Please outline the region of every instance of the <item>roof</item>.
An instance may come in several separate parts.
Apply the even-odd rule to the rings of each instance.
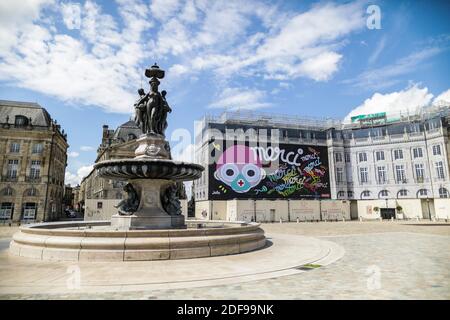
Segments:
[[[118,127],[115,131],[113,136],[113,140],[115,140],[118,142],[122,141],[123,142],[130,140],[128,135],[132,134],[134,137],[134,139],[140,136],[142,133],[141,129],[139,128],[133,120],[129,120]]]
[[[15,117],[19,115],[23,116],[27,118],[31,118],[31,122],[33,126],[38,126],[49,127],[51,124],[51,118],[49,114],[45,108],[36,103],[30,102],[22,102],[16,101],[0,100],[0,123],[6,123],[6,121],[8,116],[8,123],[14,124]]]

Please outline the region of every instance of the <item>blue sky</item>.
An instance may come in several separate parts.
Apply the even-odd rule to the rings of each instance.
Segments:
[[[109,124],[112,129],[131,118],[137,88],[149,88],[143,70],[156,62],[167,72],[160,88],[168,91],[168,101],[174,111],[169,117],[168,138],[175,129],[184,128],[192,132],[195,120],[207,113],[219,113],[225,110],[245,109],[284,114],[344,118],[349,115],[380,111],[397,112],[414,111],[450,99],[450,25],[449,20],[450,5],[448,1],[231,1],[119,0],[115,1],[1,0],[0,8],[0,99],[39,102],[59,122],[68,134],[70,153],[66,181],[75,184],[87,172],[95,159],[96,149],[100,142],[102,125]],[[381,20],[377,20],[378,8]]]

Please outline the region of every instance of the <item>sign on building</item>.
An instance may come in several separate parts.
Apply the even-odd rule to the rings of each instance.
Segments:
[[[242,144],[234,144],[222,150],[215,149],[214,152],[219,152],[213,157],[217,160],[209,166],[209,199],[214,200],[243,199],[285,199],[330,198],[328,155],[326,147],[305,145],[281,144],[275,147],[267,146],[250,146]]]

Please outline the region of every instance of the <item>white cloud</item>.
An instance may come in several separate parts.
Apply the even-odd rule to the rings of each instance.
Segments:
[[[79,156],[79,153],[75,151],[70,152],[68,153],[68,157],[75,158]]]
[[[123,28],[119,30],[118,24],[112,16],[102,13],[101,7],[90,1],[86,1],[82,9],[82,17],[80,29],[81,38],[77,39],[52,28],[46,28],[39,20],[39,8],[35,9],[36,13],[30,17],[28,24],[24,23],[25,28],[19,25],[14,44],[9,50],[0,50],[0,80],[6,80],[8,84],[54,96],[64,101],[85,105],[96,105],[108,111],[129,113],[135,98],[135,83],[139,83],[142,67],[138,64],[146,55],[147,42],[142,41],[144,31],[151,26],[146,15],[149,10],[141,1],[120,1],[118,10],[123,20]],[[9,9],[19,8],[22,1],[10,2]],[[4,25],[0,23],[0,33],[4,32]],[[133,8],[140,8],[135,12]],[[33,18],[37,21],[33,24]]]
[[[81,180],[85,177],[92,171],[93,167],[93,165],[88,165],[90,166],[83,166],[78,169],[76,173],[76,174],[66,171],[65,176],[65,184],[69,184],[73,186],[80,184]]]
[[[450,104],[450,89],[448,89],[437,96],[433,101],[433,105],[444,105],[449,106]]]
[[[61,9],[64,23],[68,29],[72,30],[76,29],[80,29],[81,23],[81,7],[79,3],[62,3],[61,5]]]
[[[1,0],[0,5],[0,58],[2,53],[8,52],[10,48],[18,44],[19,37],[20,33],[28,32],[26,31],[33,26],[33,21],[38,20],[40,12],[43,7],[48,5],[54,3],[54,0]]]
[[[8,1],[7,12],[15,18],[6,17],[7,22],[0,20],[0,36],[4,34],[12,39],[0,43],[0,79],[8,84],[53,96],[63,101],[80,105],[94,105],[110,112],[129,113],[136,98],[135,91],[141,77],[143,67],[141,63],[149,58],[174,62],[166,67],[174,78],[189,75],[195,78],[197,73],[210,72],[226,82],[232,75],[243,77],[253,76],[265,79],[289,80],[302,77],[318,81],[328,81],[338,72],[343,56],[341,50],[350,34],[365,29],[365,14],[364,1],[357,1],[345,4],[319,3],[301,12],[282,11],[280,7],[270,2],[248,1],[188,1],[182,4],[174,0],[154,0],[149,4],[143,0],[116,0],[118,16],[109,15],[94,1],[88,0],[82,5],[72,2],[59,3],[53,7],[61,9],[60,16],[47,15],[48,23],[39,17],[41,10],[52,0]],[[231,97],[226,88],[213,107],[226,107],[257,108],[269,106],[264,100],[265,94],[258,90],[247,89]],[[67,28],[80,30],[66,35],[67,30],[58,30],[57,19],[64,21]]]
[[[353,79],[348,79],[342,82],[348,84],[349,84],[355,87],[367,89],[377,89],[386,88],[399,82],[398,77],[410,73],[415,70],[417,70],[418,65],[422,62],[442,52],[442,49],[435,47],[431,48],[427,48],[413,53],[394,62],[394,63],[378,68],[365,71]]]
[[[263,108],[272,106],[266,100],[266,93],[263,91],[255,89],[237,88],[225,88],[219,95],[216,101],[215,101],[208,106],[211,108],[224,108],[229,110],[248,109],[250,110]]]
[[[172,16],[176,13],[180,6],[180,1],[178,0],[152,0],[150,6],[151,12],[154,17],[159,20],[164,21],[171,17]]]
[[[94,147],[90,146],[82,146],[81,145],[80,150],[85,152],[94,151],[95,149]]]
[[[400,91],[384,94],[376,93],[370,98],[365,100],[364,103],[354,109],[346,116],[345,120],[349,121],[352,116],[382,112],[386,112],[387,114],[396,115],[400,113],[404,114],[409,113],[413,114],[419,111],[423,108],[429,105],[433,97],[433,94],[429,92],[427,87],[421,88],[416,84]]]

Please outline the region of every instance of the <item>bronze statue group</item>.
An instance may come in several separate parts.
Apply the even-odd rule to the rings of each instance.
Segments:
[[[144,134],[154,134],[165,135],[165,131],[167,127],[167,114],[172,111],[165,98],[166,94],[165,89],[159,94],[158,87],[160,83],[156,76],[150,79],[150,92],[146,93],[142,88],[138,90],[139,98],[134,105],[135,109],[135,122],[141,129]]]

